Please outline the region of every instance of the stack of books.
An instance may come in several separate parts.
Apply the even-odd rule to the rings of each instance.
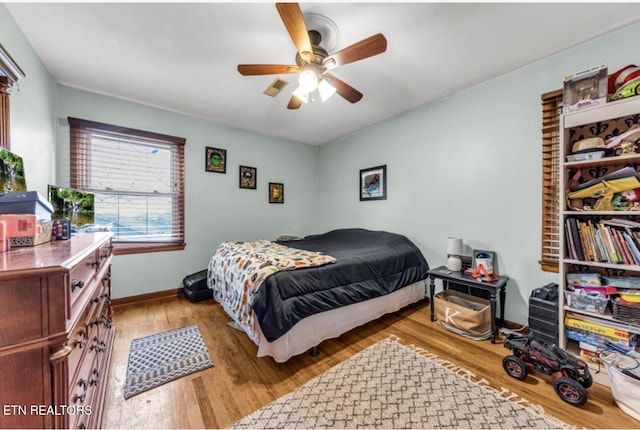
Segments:
[[[569,258],[583,261],[587,261],[640,265],[640,223],[617,218],[595,222],[590,219],[584,221],[577,218],[567,218],[565,222],[567,248]]]
[[[631,333],[620,325],[614,322],[610,322],[604,323],[600,320],[582,315],[578,318],[568,312],[564,319],[566,336],[567,338],[582,343],[580,355],[590,356],[592,352],[599,350],[606,350],[611,349],[625,353],[634,350],[637,344],[637,334]]]

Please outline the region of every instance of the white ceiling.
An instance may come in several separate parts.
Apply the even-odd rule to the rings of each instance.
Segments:
[[[318,145],[335,140],[563,50],[636,21],[640,20],[640,3],[301,3],[302,12],[325,15],[337,25],[340,36],[332,53],[376,33],[383,33],[388,41],[387,51],[379,55],[334,69],[332,73],[365,94],[360,102],[352,104],[336,95],[325,103],[304,104],[299,110],[288,110],[286,106],[297,83],[297,75],[278,76],[291,82],[276,98],[262,94],[276,76],[241,76],[235,67],[240,63],[295,64],[295,49],[273,3],[30,3],[16,2],[5,5],[55,80],[66,85],[130,100],[259,133],[314,145]],[[630,41],[630,61],[639,58],[635,44]],[[594,58],[592,66],[603,61],[599,58]]]

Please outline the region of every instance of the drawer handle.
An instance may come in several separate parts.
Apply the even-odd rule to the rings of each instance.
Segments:
[[[110,273],[106,273],[103,278],[102,281],[103,283],[108,282],[111,280],[111,275]]]
[[[107,328],[111,328],[112,324],[111,320],[107,317],[105,315],[101,315],[101,317],[97,319],[91,320],[89,324],[91,326],[102,324]]]
[[[87,342],[87,338],[86,340],[87,335],[86,331],[82,328],[78,333],[78,334],[81,339],[76,339],[74,342],[74,347],[78,347],[81,349],[85,347]]]
[[[89,302],[94,303],[98,303],[100,301],[100,297],[96,297],[94,298]]]
[[[106,348],[106,344],[104,341],[100,341],[98,337],[97,336],[93,339],[95,343],[91,348],[97,352],[99,353],[101,352],[105,352]]]
[[[77,281],[73,280],[75,281],[72,281],[72,292],[75,291],[76,288],[80,288],[81,290],[83,288],[85,284],[84,281],[81,280]]]
[[[83,388],[83,393],[81,394],[76,393],[74,396],[74,403],[80,402],[84,402],[85,399],[87,394],[87,382],[85,379],[81,378],[78,382],[78,386]]]
[[[106,293],[101,296],[105,301],[107,304],[111,304],[110,294]]]
[[[107,328],[111,328],[112,327],[112,323],[110,319],[106,316],[103,315],[102,317],[102,321],[103,325]]]
[[[74,403],[83,402],[85,402],[84,401],[86,397],[86,390],[81,394],[77,394],[77,392],[74,396]]]
[[[85,423],[83,422],[81,422],[78,427],[80,429],[85,429],[87,428]]]
[[[96,260],[91,263],[92,268],[93,267],[97,267],[96,268],[100,267],[101,263],[101,261],[100,260]]]
[[[97,368],[94,368],[92,372],[93,375],[95,375],[94,379],[91,380],[89,384],[93,386],[98,385],[100,379],[99,374],[99,372]]]

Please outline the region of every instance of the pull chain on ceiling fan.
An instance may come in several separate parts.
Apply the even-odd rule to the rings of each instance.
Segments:
[[[237,67],[239,73],[246,76],[299,73],[299,87],[294,91],[287,107],[291,109],[297,109],[310,100],[317,90],[323,102],[336,93],[351,103],[356,103],[362,98],[363,94],[348,84],[331,74],[328,70],[386,52],[387,40],[381,33],[369,37],[329,55],[325,49],[320,46],[321,40],[321,34],[315,30],[308,30],[298,3],[276,3],[276,7],[285,26],[297,50],[295,65],[262,64],[242,64]]]

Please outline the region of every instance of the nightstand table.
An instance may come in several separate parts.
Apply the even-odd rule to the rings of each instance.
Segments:
[[[467,287],[468,292],[473,295],[471,289],[477,289],[487,291],[489,295],[491,314],[491,342],[495,343],[498,328],[496,322],[497,294],[499,294],[500,302],[500,317],[499,326],[501,327],[504,323],[504,314],[506,294],[506,285],[509,278],[506,276],[499,276],[499,279],[495,281],[481,281],[461,271],[457,272],[450,271],[446,266],[441,266],[428,271],[430,282],[430,303],[431,321],[435,321],[434,308],[435,280],[438,279],[442,280],[444,290],[448,289],[451,284],[459,285]]]

